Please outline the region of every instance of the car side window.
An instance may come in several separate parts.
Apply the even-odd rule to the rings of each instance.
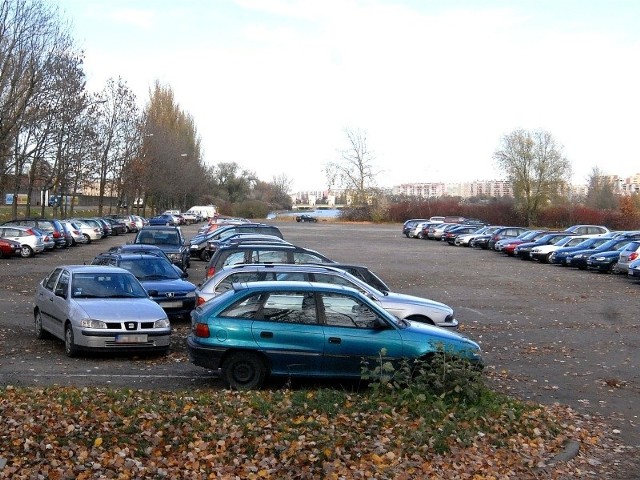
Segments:
[[[320,273],[316,273],[318,274],[313,274],[314,278],[314,281],[344,286],[357,288],[358,287],[351,282],[338,275],[332,275]]]
[[[282,323],[293,323],[318,324],[315,295],[313,293],[301,292],[271,292],[266,300],[262,314],[262,319]]]
[[[62,269],[60,268],[56,268],[49,276],[46,280],[44,284],[45,288],[51,291],[53,291],[55,285]]]
[[[318,257],[310,253],[304,252],[293,252],[294,263],[298,264],[309,263],[326,263],[326,260]]]
[[[224,260],[222,266],[224,267],[241,263],[245,263],[245,251],[239,251],[237,252],[233,252],[228,255]]]
[[[308,281],[307,274],[300,272],[282,272],[276,274],[274,280],[283,281]]]
[[[260,274],[257,272],[238,272],[229,275],[221,281],[219,283],[215,289],[215,292],[219,294],[226,292],[232,288],[233,283],[244,282],[254,282],[260,280]]]
[[[256,250],[252,252],[251,259],[251,263],[288,263],[288,255],[287,251],[273,250]]]
[[[68,290],[70,277],[68,271],[63,270],[59,277],[59,279],[55,287],[55,294],[63,296],[66,298]]]
[[[372,329],[381,324],[385,324],[376,312],[372,311],[369,307],[353,297],[345,295],[333,293],[322,293],[322,300],[325,316],[325,324],[328,326],[367,329]]]
[[[251,319],[258,318],[258,314],[262,315],[263,295],[264,294],[259,293],[251,295],[235,303],[228,307],[220,313],[221,317],[241,319]]]

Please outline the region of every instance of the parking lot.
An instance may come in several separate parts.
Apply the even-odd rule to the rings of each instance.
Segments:
[[[372,225],[328,223],[298,223],[291,221],[275,221],[288,241],[320,252],[336,260],[367,265],[396,291],[432,298],[452,306],[461,325],[460,330],[481,344],[487,365],[487,374],[498,390],[541,403],[558,402],[572,406],[577,411],[607,419],[625,444],[640,445],[638,410],[640,404],[639,359],[640,322],[638,314],[638,284],[630,282],[627,278],[517,260],[489,251],[450,246],[441,242],[404,238],[400,225]],[[166,357],[130,358],[90,357],[70,359],[65,356],[62,343],[54,340],[37,340],[33,334],[32,299],[35,284],[57,264],[87,262],[110,246],[132,240],[133,235],[112,238],[66,250],[58,250],[28,259],[1,259],[0,277],[3,287],[0,296],[0,380],[3,385],[91,385],[170,389],[187,388],[221,388],[222,384],[214,374],[188,363],[183,341],[189,322],[180,320],[174,323],[175,332],[171,354]],[[189,280],[198,283],[204,275],[204,263],[195,259],[191,264]],[[189,239],[198,228],[194,225],[183,228]]]

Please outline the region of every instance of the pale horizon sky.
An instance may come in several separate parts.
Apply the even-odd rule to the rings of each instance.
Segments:
[[[207,163],[236,162],[266,182],[283,173],[292,180],[292,191],[326,189],[323,165],[340,159],[340,151],[348,148],[345,128],[366,132],[368,148],[373,152],[380,187],[417,182],[457,182],[500,178],[491,158],[503,136],[518,128],[548,130],[561,145],[573,168],[573,183],[584,183],[593,168],[625,177],[640,172],[635,142],[639,129],[640,93],[640,2],[593,0],[492,0],[209,0],[52,0],[71,24],[72,35],[84,53],[89,91],[100,91],[108,78],[122,77],[137,96],[142,108],[156,79],[172,88],[179,106],[195,119]]]

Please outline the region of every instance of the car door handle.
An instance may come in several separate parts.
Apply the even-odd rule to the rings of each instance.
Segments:
[[[329,343],[336,344],[340,344],[341,342],[341,338],[337,337],[329,337],[328,339]]]
[[[264,331],[260,333],[260,337],[263,338],[273,338],[273,332],[265,331]]]

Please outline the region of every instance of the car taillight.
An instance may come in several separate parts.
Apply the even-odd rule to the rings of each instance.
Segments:
[[[634,252],[630,254],[628,259],[630,260],[628,261],[632,261],[639,257],[639,253],[638,252]]]
[[[207,302],[206,301],[203,297],[197,296],[197,304],[198,306],[202,305]]]
[[[206,278],[208,278],[212,277],[215,273],[215,267],[208,267],[206,271]]]
[[[29,235],[34,235],[36,234],[32,231],[34,230],[28,229],[27,228],[26,233]]]
[[[53,234],[53,238],[60,238],[61,236],[60,232],[56,231],[54,231]]]
[[[209,328],[207,324],[200,323],[196,323],[193,329],[195,336],[204,338],[208,338],[210,335]]]

